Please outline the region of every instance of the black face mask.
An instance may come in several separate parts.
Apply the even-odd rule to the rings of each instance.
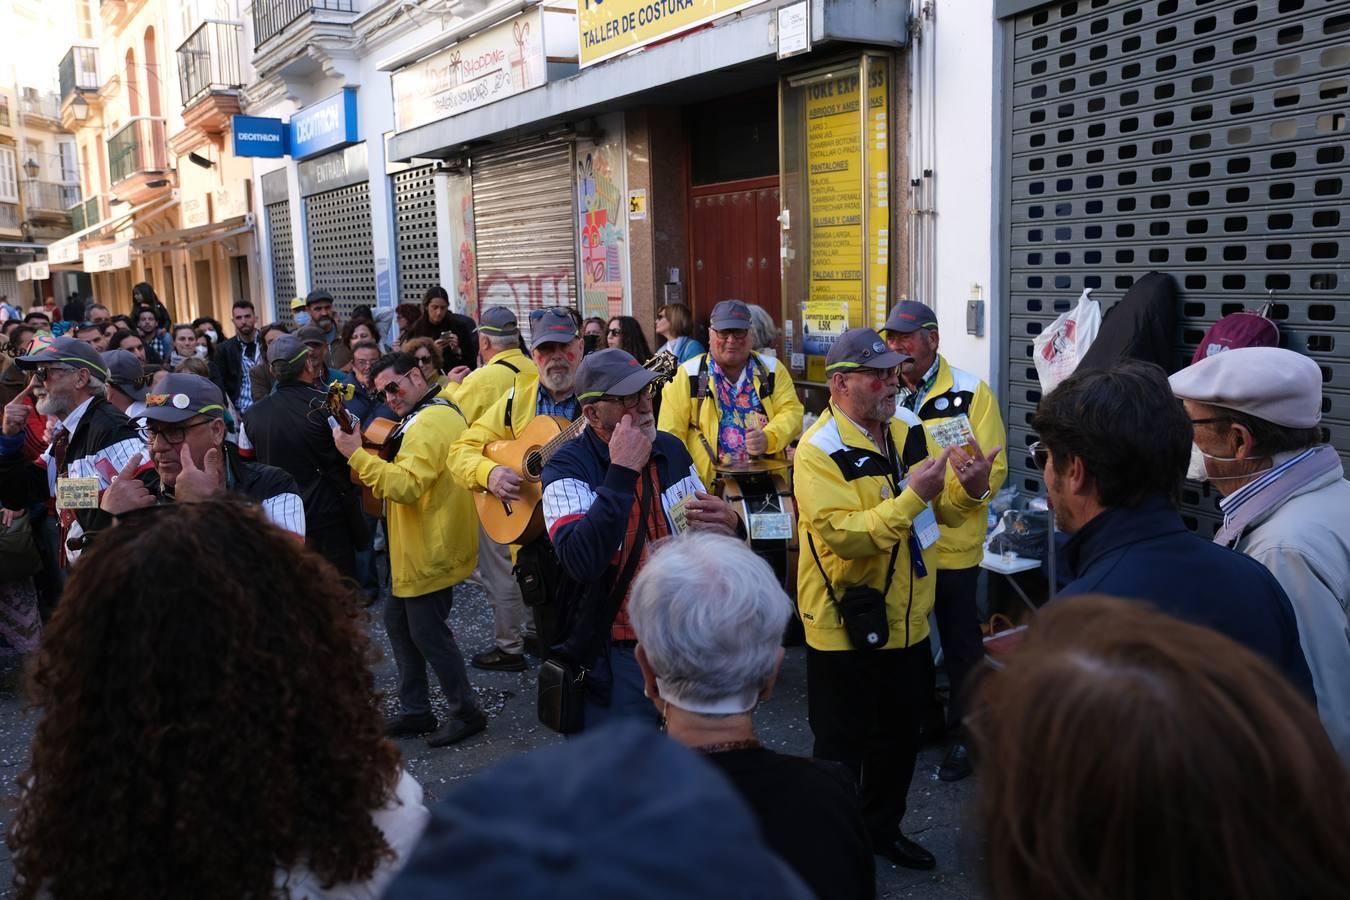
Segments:
[[[584,353],[589,354],[599,349],[600,335],[590,334],[584,335]]]

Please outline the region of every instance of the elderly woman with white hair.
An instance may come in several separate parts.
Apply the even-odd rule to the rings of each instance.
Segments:
[[[753,733],[753,711],[761,701],[769,700],[784,654],[779,642],[792,608],[769,566],[740,541],[704,532],[690,532],[659,544],[635,582],[627,611],[638,638],[636,658],[644,676],[645,692],[663,717],[669,737],[701,752],[730,779],[756,814],[769,844],[821,898],[871,898],[875,896],[874,862],[854,785],[846,772],[815,761],[777,753],[762,746]]]

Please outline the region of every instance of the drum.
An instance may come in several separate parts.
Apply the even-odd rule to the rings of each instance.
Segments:
[[[748,462],[718,467],[717,491],[719,496],[735,508],[747,526],[751,548],[769,563],[789,597],[795,597],[798,539],[796,506],[792,495],[789,464],[782,460],[753,460]]]

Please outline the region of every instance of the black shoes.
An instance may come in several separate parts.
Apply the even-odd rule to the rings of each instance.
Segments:
[[[967,777],[973,772],[969,751],[964,741],[958,740],[951,745],[939,768],[939,779],[945,782],[955,782]]]
[[[386,717],[384,727],[384,733],[386,737],[395,738],[415,736],[428,733],[436,730],[438,722],[433,713],[427,713],[420,715],[405,715],[399,714]]]
[[[887,845],[874,847],[874,852],[901,867],[920,870],[930,870],[936,867],[936,859],[932,854],[917,843],[900,834],[893,842]]]
[[[508,653],[497,647],[490,651],[474,655],[471,659],[471,664],[477,668],[492,671],[508,671],[513,672],[524,671],[527,667],[524,654],[516,654]]]
[[[434,748],[450,746],[485,730],[487,723],[487,715],[480,710],[476,710],[467,718],[450,718],[426,740],[427,745]]]

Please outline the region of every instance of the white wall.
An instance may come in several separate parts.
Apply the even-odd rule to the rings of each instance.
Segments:
[[[995,163],[1000,150],[997,142],[995,100],[995,37],[999,29],[993,13],[993,0],[935,0],[936,96],[936,295],[931,300],[939,317],[942,353],[954,364],[988,380],[995,369],[998,310],[990,289],[998,263],[995,229],[998,185],[994,183]],[[977,338],[966,333],[966,311],[972,283],[980,284],[985,302],[984,337]]]

